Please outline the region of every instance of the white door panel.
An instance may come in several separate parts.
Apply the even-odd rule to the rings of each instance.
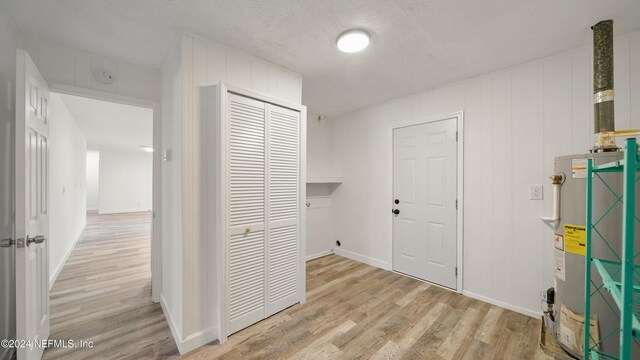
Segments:
[[[231,334],[263,319],[300,301],[299,284],[300,270],[300,174],[301,170],[300,137],[300,112],[230,93],[226,105],[229,118],[229,177],[228,181],[229,201],[228,245],[227,294],[228,313],[226,334]]]
[[[398,199],[398,204],[393,203],[393,209],[400,212],[394,216],[393,235],[393,266],[394,270],[451,288],[456,288],[456,232],[457,224],[456,215],[457,153],[456,134],[457,126],[456,119],[449,119],[396,129],[394,129],[394,163],[393,167],[394,201]]]
[[[268,258],[267,299],[267,317],[300,301],[298,286],[299,262],[300,216],[299,212],[300,192],[299,176],[300,172],[300,113],[295,111],[267,103],[268,143],[269,152],[268,165],[268,187],[269,227],[267,254]]]
[[[265,270],[266,262],[264,250],[266,238],[265,233],[265,107],[264,103],[230,93],[227,108],[229,116],[229,210],[228,271],[226,272],[228,288],[228,308],[229,335],[264,318],[265,310]]]
[[[48,204],[48,186],[49,182],[48,159],[48,109],[49,93],[48,86],[27,54],[21,50],[17,52],[16,101],[16,235],[18,239],[16,247],[16,339],[32,341],[31,348],[17,348],[18,360],[40,359],[45,349],[36,344],[49,338],[49,329],[48,232],[49,223]]]

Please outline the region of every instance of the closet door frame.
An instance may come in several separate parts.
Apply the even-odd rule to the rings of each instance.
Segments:
[[[298,231],[299,246],[298,263],[298,291],[300,304],[304,304],[306,300],[306,267],[305,263],[306,243],[306,209],[305,205],[306,185],[306,143],[307,111],[306,106],[277,98],[266,94],[220,82],[216,87],[216,96],[213,124],[209,124],[212,128],[209,134],[213,135],[214,146],[208,157],[213,163],[212,173],[208,174],[209,182],[214,184],[214,188],[211,198],[215,199],[210,214],[216,214],[215,231],[217,247],[216,248],[218,263],[215,279],[218,285],[218,290],[216,298],[219,311],[217,315],[219,326],[219,339],[220,345],[227,340],[229,325],[229,306],[228,302],[229,284],[225,281],[229,265],[227,255],[229,251],[228,245],[229,229],[229,209],[228,176],[230,170],[229,157],[229,117],[227,104],[229,92],[231,93],[300,112],[299,140],[300,138],[299,157],[300,171],[299,180],[300,199],[298,203],[299,222]]]

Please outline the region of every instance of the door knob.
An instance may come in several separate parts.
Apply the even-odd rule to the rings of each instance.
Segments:
[[[15,244],[15,240],[10,238],[6,238],[8,239],[4,239],[0,240],[0,248],[8,248],[14,245]]]
[[[46,237],[39,235],[32,237],[27,236],[26,240],[26,244],[28,247],[31,243],[40,244],[44,243]]]
[[[399,209],[396,209],[392,210],[392,213],[396,215],[397,215],[401,212],[400,211]]]
[[[399,199],[395,199],[394,202],[395,204],[399,204],[400,200],[399,202]]]

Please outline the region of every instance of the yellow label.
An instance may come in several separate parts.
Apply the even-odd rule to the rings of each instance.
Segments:
[[[569,224],[564,224],[564,243],[565,251],[578,255],[585,256],[586,252],[586,226],[575,225]]]

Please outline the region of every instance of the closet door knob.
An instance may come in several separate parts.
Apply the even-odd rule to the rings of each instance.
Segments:
[[[245,233],[247,233],[251,232],[251,228],[250,227],[246,227],[248,228],[245,228]]]
[[[395,209],[391,212],[393,212],[393,214],[397,215],[401,212],[400,211],[399,209]]]

